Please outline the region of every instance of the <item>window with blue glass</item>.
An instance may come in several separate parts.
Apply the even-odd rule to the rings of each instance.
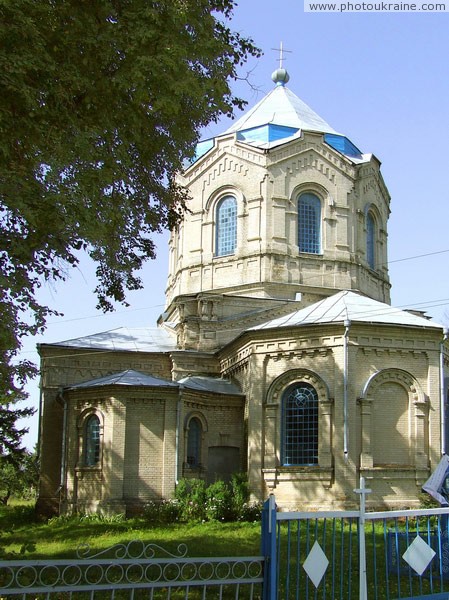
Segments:
[[[299,196],[298,201],[298,244],[300,252],[318,254],[321,252],[321,201],[315,194],[309,193],[304,193]]]
[[[298,383],[288,388],[283,396],[282,405],[282,446],[281,461],[284,466],[305,466],[318,464],[318,396],[314,387],[307,383]]]
[[[216,256],[225,256],[234,253],[237,241],[237,200],[232,196],[226,196],[219,201],[216,210]]]
[[[366,251],[367,261],[370,268],[373,269],[375,268],[375,247],[376,229],[376,225],[375,220],[371,212],[368,212],[366,218]]]
[[[97,466],[100,460],[100,421],[97,415],[90,415],[85,422],[84,449],[84,466],[92,467]]]
[[[191,467],[199,467],[201,460],[201,446],[202,428],[200,420],[196,417],[194,417],[189,421],[189,425],[187,437],[187,464]]]

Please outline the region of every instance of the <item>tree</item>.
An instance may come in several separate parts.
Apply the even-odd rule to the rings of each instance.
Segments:
[[[18,498],[32,499],[35,496],[37,488],[39,475],[37,452],[24,451],[13,457],[0,456],[0,504],[6,506],[12,495]]]
[[[138,272],[144,261],[155,256],[152,234],[175,224],[185,206],[186,194],[173,180],[186,158],[192,157],[202,127],[245,104],[231,93],[230,84],[248,57],[260,55],[251,41],[228,28],[234,5],[233,0],[16,0],[12,2],[0,0],[0,259],[0,396],[7,404],[19,398],[25,379],[36,372],[31,363],[16,360],[24,336],[43,331],[47,317],[55,311],[38,303],[37,293],[44,281],[67,279],[71,267],[76,266],[81,252],[85,252],[97,263],[97,295],[100,308],[111,311],[114,302],[126,303],[126,291],[143,287]]]

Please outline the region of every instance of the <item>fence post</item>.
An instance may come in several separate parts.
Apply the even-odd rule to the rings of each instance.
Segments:
[[[276,507],[274,494],[270,494],[269,498],[264,502],[262,513],[262,528],[261,553],[265,558],[264,574],[263,593],[263,600],[275,600],[277,597],[277,556],[276,533]]]
[[[360,484],[359,489],[355,489],[354,492],[360,495],[360,504],[359,529],[358,534],[359,540],[359,600],[367,600],[367,590],[366,567],[365,529],[366,496],[366,494],[370,494],[372,490],[365,487],[365,481],[364,477],[360,477]]]

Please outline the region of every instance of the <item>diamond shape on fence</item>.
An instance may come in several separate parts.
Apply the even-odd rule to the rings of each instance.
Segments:
[[[328,566],[329,562],[321,547],[316,540],[311,550],[305,561],[303,567],[309,577],[315,586],[317,588]]]
[[[436,553],[421,537],[417,536],[415,539],[402,556],[405,561],[421,576],[432,560]]]

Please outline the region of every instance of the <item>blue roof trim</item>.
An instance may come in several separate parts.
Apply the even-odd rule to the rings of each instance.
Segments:
[[[324,136],[324,141],[336,150],[345,155],[351,157],[360,159],[363,157],[362,153],[347,137],[335,134],[325,133]]]
[[[343,135],[337,135],[333,133],[324,133],[324,140],[327,144],[342,154],[346,156],[351,156],[354,158],[363,158],[362,152],[346,137]]]
[[[257,127],[251,128],[237,132],[237,140],[248,142],[260,142],[269,143],[290,137],[298,132],[298,128],[271,124],[267,124]]]
[[[203,156],[210,150],[214,147],[215,138],[210,138],[210,139],[199,141],[195,149],[195,153],[192,159],[184,161],[183,166],[185,169],[189,167],[193,164]]]
[[[198,142],[195,153],[194,161],[198,160],[200,158],[204,155],[211,149],[213,148],[214,144],[214,138],[210,138],[212,139],[209,139]]]

